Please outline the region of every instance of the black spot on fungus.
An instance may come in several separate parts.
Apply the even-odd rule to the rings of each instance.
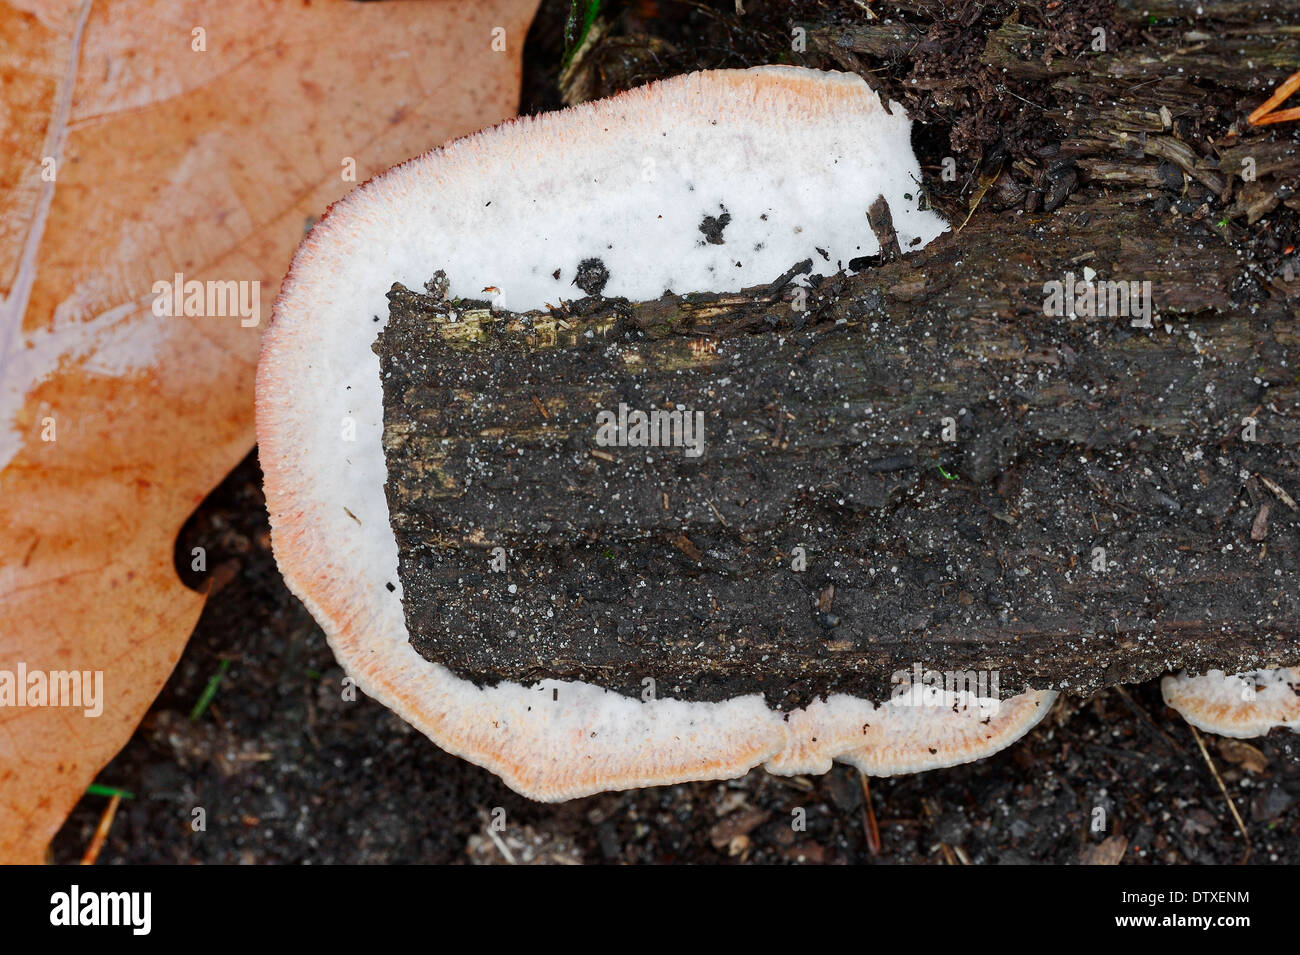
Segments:
[[[724,243],[723,232],[732,218],[723,206],[720,216],[705,216],[698,227],[700,232],[704,234],[706,241],[710,244],[720,245]]]
[[[553,279],[558,281],[561,276],[561,271],[558,267],[552,274]]]
[[[573,284],[588,294],[593,296],[601,294],[609,279],[609,272],[600,258],[589,258],[584,260],[579,264]]]
[[[392,582],[387,582],[385,586],[389,592],[394,592],[396,588]]]

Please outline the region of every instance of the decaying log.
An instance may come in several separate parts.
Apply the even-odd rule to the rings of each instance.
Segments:
[[[412,642],[421,653],[481,682],[563,676],[641,694],[649,677],[660,695],[709,700],[755,690],[788,707],[830,690],[887,695],[892,673],[909,668],[998,671],[1002,693],[1046,685],[1085,691],[1182,667],[1239,669],[1300,661],[1299,515],[1300,407],[1295,299],[1233,300],[1235,264],[1200,225],[1185,218],[1154,223],[1146,210],[1099,196],[1056,213],[973,219],[960,234],[858,275],[817,278],[801,312],[793,283],[725,296],[670,296],[645,304],[587,298],[553,311],[509,316],[396,288],[378,350],[384,375],[388,493]],[[1156,314],[1150,329],[1133,327],[1134,317],[1044,315],[1044,284],[1089,268],[1099,281],[1149,282]],[[679,406],[704,413],[704,452],[597,444],[597,414],[623,405],[642,410]]]

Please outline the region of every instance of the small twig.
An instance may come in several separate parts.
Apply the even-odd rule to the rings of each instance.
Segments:
[[[1001,173],[1002,164],[1000,161],[995,168],[988,175],[979,177],[976,191],[971,200],[967,215],[955,232],[959,234],[973,215],[988,191]]]
[[[1170,748],[1172,752],[1182,753],[1186,752],[1179,745],[1154,722],[1144,709],[1133,700],[1123,686],[1117,685],[1112,687],[1130,710],[1144,725],[1157,734]]]
[[[1188,723],[1189,728],[1207,764],[1227,803],[1231,813],[1246,843],[1247,849],[1246,855],[1242,861],[1249,857],[1252,848],[1250,837],[1242,819],[1201,737],[1195,726]]]
[[[782,291],[796,276],[811,272],[813,265],[812,259],[808,258],[793,266],[780,276],[769,286],[768,291],[769,298],[766,304],[773,304],[780,296]]]
[[[997,87],[998,92],[1002,92],[1010,95],[1019,100],[1040,110],[1046,111],[1046,108],[1018,94],[1003,85]]]
[[[863,808],[864,824],[868,849],[872,856],[880,855],[881,843],[878,825],[872,804],[867,775],[859,770],[863,801]]]
[[[517,862],[509,848],[493,829],[489,824],[486,828],[488,836],[505,859],[509,865],[516,865]]]
[[[1249,115],[1248,120],[1249,124],[1254,126],[1270,124],[1300,119],[1300,107],[1274,112],[1290,95],[1300,88],[1300,71],[1297,71],[1280,85],[1269,98]]]
[[[122,797],[120,793],[114,793],[102,815],[95,832],[81,860],[80,865],[94,865],[101,851],[109,831]]]
[[[1294,499],[1275,481],[1263,474],[1257,472],[1256,477],[1276,496],[1287,506],[1293,510],[1297,510],[1297,505]]]
[[[946,865],[957,865],[958,862],[951,846],[945,841],[940,840],[938,844],[941,851],[944,857]],[[922,799],[921,803],[926,819],[933,825],[934,814],[928,799]]]

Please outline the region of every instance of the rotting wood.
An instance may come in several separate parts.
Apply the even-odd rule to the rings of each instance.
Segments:
[[[1082,692],[1183,667],[1241,669],[1300,661],[1300,519],[1265,484],[1300,492],[1300,393],[1295,286],[1245,302],[1234,263],[1194,219],[1153,220],[1144,209],[1100,195],[1050,214],[975,217],[964,232],[859,275],[817,278],[805,312],[793,309],[796,287],[775,283],[737,295],[669,297],[645,304],[586,298],[555,312],[497,316],[462,302],[452,323],[445,303],[398,288],[378,348],[384,368],[388,493],[413,644],[421,653],[481,682],[563,676],[640,695],[652,678],[657,694],[704,700],[760,691],[782,706],[801,705],[827,690],[886,696],[897,670],[997,671],[1002,694],[1048,685]],[[1157,315],[1152,329],[1132,328],[1132,318],[1044,315],[1045,285],[1087,265],[1099,280],[1149,281]],[[595,415],[621,405],[643,410],[676,405],[704,412],[707,439],[699,459],[678,448],[598,447]],[[1265,540],[1250,538],[1263,505],[1271,508]],[[506,571],[491,572],[493,547],[505,548]],[[955,419],[957,441],[942,440],[943,418]],[[791,569],[796,547],[807,553],[806,571]],[[1254,441],[1243,440],[1244,419],[1254,420]]]
[[[1100,23],[1105,49],[1070,52],[1054,46],[1046,28],[1010,18],[988,33],[978,64],[1003,82],[1034,83],[1033,107],[1064,133],[1058,147],[1042,158],[1048,168],[1071,160],[1100,180],[1156,187],[1167,180],[1169,166],[1228,205],[1227,219],[1243,217],[1251,224],[1281,203],[1300,211],[1300,144],[1248,126],[1244,117],[1300,65],[1300,11],[1291,5],[1267,3],[1134,3],[1116,3],[1112,20]],[[801,25],[808,31],[808,48],[869,77],[876,64],[938,53],[942,45],[929,37],[929,24],[921,20]],[[987,78],[985,73],[914,81],[914,86],[944,89],[943,101],[956,110],[964,104],[964,91]],[[1226,138],[1208,139],[1194,128],[1223,111],[1222,95],[1229,93],[1242,122]],[[942,20],[943,14],[927,3],[893,5]],[[1020,172],[1042,179],[1047,169],[1022,168]],[[1119,31],[1137,35],[1120,41]],[[1207,98],[1205,84],[1219,95]],[[1000,86],[1008,98],[1019,94]]]

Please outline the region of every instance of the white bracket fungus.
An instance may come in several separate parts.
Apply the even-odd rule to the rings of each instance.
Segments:
[[[1167,704],[1176,710],[1191,724],[1203,730],[1229,737],[1246,738],[1264,735],[1277,726],[1300,732],[1300,668],[1281,668],[1228,675],[1218,669],[1196,676],[1185,674],[1166,676],[1162,681],[1162,694]]]
[[[866,212],[883,195],[902,251],[918,248],[948,229],[940,215],[922,208],[921,172],[910,145],[911,122],[897,103],[887,108],[859,76],[774,67],[689,74],[566,111],[506,123],[420,156],[361,186],[330,209],[296,253],[264,341],[257,382],[257,428],[276,558],[288,585],[320,622],[338,659],[359,685],[448,750],[487,767],[533,799],[563,799],[604,790],[738,775],[761,763],[778,773],[824,772],[837,757],[878,776],[915,771],[983,757],[1015,741],[1048,711],[1055,693],[1033,693],[1003,701],[997,709],[881,704],[836,695],[787,716],[769,709],[758,694],[714,703],[632,699],[586,683],[551,681],[480,688],[418,655],[408,641],[386,498],[379,360],[370,348],[387,314],[385,294],[395,281],[417,289],[438,269],[447,271],[452,296],[474,296],[494,286],[510,310],[533,309],[573,294],[571,282],[591,279],[605,295],[644,300],[672,292],[728,292],[772,280],[806,257],[834,272],[880,250]]]

